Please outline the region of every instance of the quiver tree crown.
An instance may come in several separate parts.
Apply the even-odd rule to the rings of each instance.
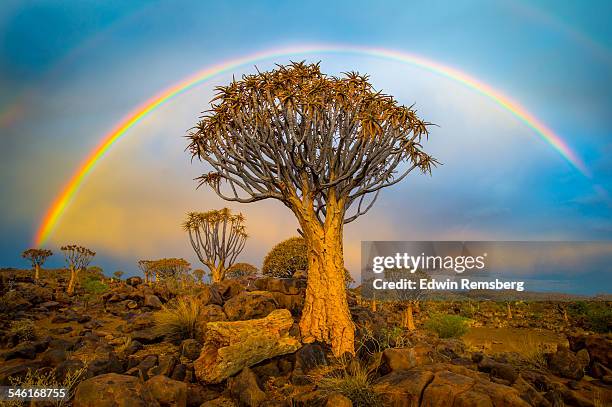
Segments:
[[[344,223],[352,221],[370,209],[381,189],[399,182],[415,169],[430,173],[437,161],[422,150],[421,140],[428,135],[428,123],[419,119],[412,107],[401,106],[392,96],[375,91],[365,75],[349,72],[340,77],[330,76],[320,73],[319,64],[294,63],[279,66],[272,71],[243,76],[242,80],[218,87],[211,108],[189,134],[191,155],[209,163],[214,170],[199,177],[200,184],[208,184],[223,199],[245,203],[270,198],[278,199],[294,211],[299,203],[312,202],[318,220],[324,224],[329,202],[339,203],[345,216]]]

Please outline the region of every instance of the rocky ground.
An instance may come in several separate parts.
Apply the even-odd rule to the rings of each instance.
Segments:
[[[262,278],[248,283],[231,280],[219,284],[175,287],[160,284],[146,285],[136,276],[120,282],[101,278],[107,288],[93,295],[82,290],[73,297],[65,296],[65,272],[47,271],[42,281],[34,282],[30,271],[2,270],[0,309],[0,386],[59,385],[69,388],[74,397],[64,405],[83,406],[467,406],[612,406],[612,336],[580,329],[581,324],[567,317],[564,305],[553,303],[512,303],[510,316],[506,304],[493,302],[467,302],[425,303],[415,308],[416,331],[399,328],[398,304],[379,304],[375,312],[352,292],[349,301],[357,329],[357,357],[334,359],[323,344],[302,344],[297,326],[306,280]],[[181,298],[197,310],[196,334],[187,339],[166,335],[156,325],[156,314]],[[462,339],[442,339],[422,326],[429,313],[439,311],[468,317],[472,328]]]

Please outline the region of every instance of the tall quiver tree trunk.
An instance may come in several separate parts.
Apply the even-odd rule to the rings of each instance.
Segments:
[[[38,281],[40,278],[40,264],[35,264],[34,267],[35,274],[34,277],[35,281]]]
[[[70,266],[70,277],[68,286],[67,290],[67,294],[71,296],[72,295],[74,294],[77,279],[78,275],[78,270],[74,267]]]
[[[303,341],[307,343],[317,341],[331,344],[333,353],[338,356],[346,353],[354,354],[354,326],[349,310],[346,292],[343,250],[343,232],[344,210],[340,203],[328,206],[327,216],[323,225],[319,221],[314,214],[311,203],[297,213],[299,222],[308,247],[308,261],[307,286],[301,320],[299,324]]]

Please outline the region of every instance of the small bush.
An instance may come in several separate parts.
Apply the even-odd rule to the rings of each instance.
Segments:
[[[299,270],[306,271],[308,266],[306,241],[301,237],[293,237],[282,242],[276,245],[265,257],[262,269],[262,274],[281,278],[293,276],[294,273]]]
[[[94,295],[98,295],[103,293],[108,290],[108,285],[104,282],[96,275],[92,275],[86,277],[82,285],[83,289],[89,294]]]
[[[251,277],[256,277],[259,270],[254,266],[248,263],[236,263],[229,268],[226,272],[226,278],[231,279],[241,279]]]
[[[181,340],[199,337],[200,331],[198,321],[202,306],[200,301],[193,297],[178,297],[172,302],[162,307],[162,309],[154,313],[155,328],[158,333],[163,335],[170,340]]]
[[[593,302],[577,301],[579,302],[572,303],[568,310],[570,315],[574,318],[582,321],[586,328],[599,333],[605,333],[612,332],[612,308],[607,303],[601,302]]]
[[[458,338],[464,335],[469,329],[465,318],[457,315],[433,314],[425,324],[425,328],[437,333],[440,338]]]
[[[28,319],[13,321],[10,326],[9,333],[10,335],[14,335],[21,341],[26,341],[35,339],[37,335],[36,332],[36,327],[33,321]]]
[[[358,359],[354,359],[350,362],[346,361],[341,361],[339,366],[329,366],[316,369],[309,376],[310,379],[324,395],[339,393],[350,399],[355,407],[373,407],[384,406],[380,397],[373,389],[372,382],[373,377],[364,366],[360,363]]]

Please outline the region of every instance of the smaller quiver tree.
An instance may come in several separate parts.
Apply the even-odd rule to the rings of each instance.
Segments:
[[[202,283],[206,273],[203,269],[194,269],[192,272],[193,275],[197,284]]]
[[[426,295],[420,287],[420,279],[428,280],[431,278],[423,270],[419,269],[412,273],[406,270],[390,269],[384,272],[385,280],[390,281],[398,280],[405,278],[415,283],[414,289],[409,289],[393,290],[390,300],[395,303],[400,307],[400,326],[411,331],[416,329],[414,322],[414,308],[418,306],[419,302]]]
[[[51,250],[45,249],[39,249],[31,248],[26,250],[22,253],[22,257],[30,261],[34,270],[34,278],[37,282],[40,277],[40,270],[42,266],[45,262],[47,258],[53,254]]]
[[[225,279],[226,270],[231,267],[244,247],[247,237],[245,225],[245,217],[241,214],[234,215],[227,207],[223,209],[204,212],[192,212],[187,214],[187,218],[183,225],[184,229],[188,232],[191,245],[199,259],[210,271],[212,283],[219,282]]]
[[[191,265],[187,260],[180,258],[163,258],[152,262],[152,270],[156,276],[156,280],[162,282],[171,280],[178,281],[182,280],[189,272],[191,269]]]
[[[154,264],[154,261],[148,260],[139,260],[138,263],[138,267],[142,272],[145,280],[145,284],[151,282],[152,272],[152,268]]]
[[[60,247],[64,254],[70,273],[70,278],[67,290],[67,295],[73,295],[77,282],[78,276],[80,271],[85,269],[90,263],[96,253],[94,251],[78,245],[68,245]]]

